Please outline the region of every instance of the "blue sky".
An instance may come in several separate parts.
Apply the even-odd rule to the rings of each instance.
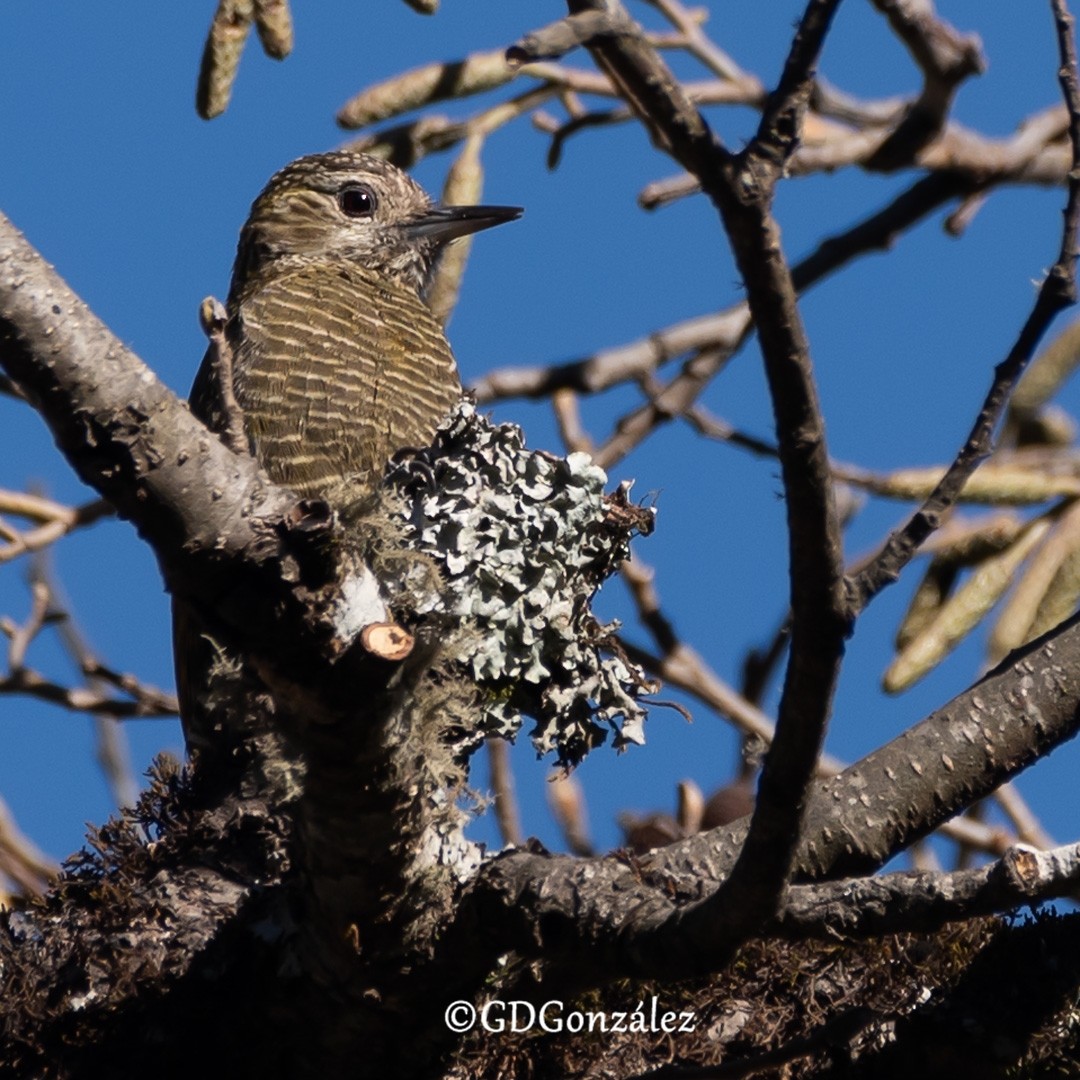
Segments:
[[[345,141],[332,116],[360,87],[417,64],[504,45],[563,14],[558,4],[444,0],[445,11],[425,19],[395,0],[297,5],[295,55],[278,64],[249,44],[229,112],[208,124],[193,113],[195,74],[213,4],[68,3],[5,4],[0,14],[0,205],[106,322],[179,393],[185,393],[204,348],[195,313],[205,294],[225,295],[238,229],[263,182],[288,159]],[[524,205],[523,220],[479,237],[450,334],[466,381],[496,365],[563,361],[737,301],[741,291],[715,214],[700,197],[648,215],[634,205],[642,185],[677,171],[634,125],[599,129],[570,140],[558,171],[545,170],[546,137],[522,122],[493,136],[485,150],[486,201]],[[834,457],[876,469],[943,461],[956,449],[1057,248],[1062,193],[1026,189],[996,192],[960,241],[943,235],[940,215],[911,232],[888,256],[873,255],[813,291],[803,303]],[[612,481],[635,477],[637,495],[655,493],[660,511],[657,534],[638,545],[678,629],[724,677],[736,681],[744,651],[767,640],[783,612],[786,587],[782,504],[776,465],[695,439],[684,425],[672,424],[612,471]],[[85,822],[103,820],[113,806],[93,760],[89,721],[31,701],[0,697],[0,791],[27,832],[57,857],[80,846]],[[55,560],[81,624],[102,658],[155,684],[172,687],[167,603],[152,556],[123,522],[106,522],[59,545]],[[617,843],[616,811],[672,808],[676,781],[690,775],[708,790],[732,775],[734,740],[727,724],[691,702],[692,726],[668,709],[653,713],[646,747],[620,755],[601,748],[582,767],[595,837],[602,846]],[[959,28],[980,33],[991,66],[962,88],[954,114],[961,122],[990,134],[1007,135],[1024,116],[1057,100],[1050,5],[942,1],[938,6]],[[888,642],[915,581],[906,579],[871,606],[849,648],[828,748],[848,760],[872,749],[968,685],[981,669],[980,645],[966,646],[913,691],[890,699],[878,690]],[[791,258],[886,202],[914,178],[844,173],[783,184],[776,207]],[[851,0],[842,7],[821,68],[832,81],[861,96],[911,94],[918,74],[867,2]],[[710,28],[720,45],[769,84],[779,72],[799,3],[715,0]],[[0,487],[36,482],[65,501],[87,497],[28,408],[0,401]],[[768,437],[772,427],[756,352],[748,347],[705,395],[709,407],[741,428]],[[1076,835],[1075,750],[1064,748],[1021,780],[1022,789],[1060,841]],[[515,753],[526,828],[556,847],[559,841],[543,805],[546,771],[522,739]],[[140,770],[161,749],[181,750],[179,727],[143,720],[126,725]],[[495,416],[523,423],[531,446],[559,445],[546,407],[513,402],[498,406]],[[584,404],[585,422],[599,439],[639,398],[625,387]],[[902,513],[897,505],[874,504],[848,536],[849,555],[865,551]],[[0,612],[22,618],[28,603],[20,565],[0,566]],[[735,147],[754,132],[754,117],[743,109],[711,112],[715,128]],[[602,614],[621,616],[641,642],[619,584],[601,596]],[[30,655],[36,666],[63,675],[63,658],[43,639]],[[450,158],[422,162],[416,176],[437,192]],[[466,116],[479,104],[443,104],[441,112]],[[702,77],[688,62],[679,73]]]

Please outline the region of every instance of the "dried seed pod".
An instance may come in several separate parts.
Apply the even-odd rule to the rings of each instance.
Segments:
[[[1028,639],[1033,640],[1057,626],[1075,612],[1080,601],[1080,547],[1074,549],[1062,563],[1054,577],[1043,598],[1029,632]]]
[[[1043,349],[1030,365],[1016,389],[1010,407],[1010,416],[1023,416],[1030,415],[1052,398],[1059,388],[1080,362],[1080,318],[1069,325]]]
[[[1033,505],[1059,497],[1080,495],[1080,477],[1069,475],[1055,475],[1018,466],[987,464],[978,469],[966,484],[960,496],[960,502],[1017,505]],[[879,495],[904,500],[922,500],[928,497],[943,477],[945,470],[939,467],[898,470],[886,476],[862,482],[864,486]]]
[[[923,552],[940,558],[961,567],[972,565],[991,555],[1003,550],[1013,543],[1026,526],[1026,521],[1013,511],[1003,511],[977,518],[966,518],[955,516],[924,545]]]
[[[685,779],[679,782],[677,789],[677,820],[685,835],[692,835],[700,831],[705,808],[705,798],[701,789],[693,780]]]
[[[196,110],[203,119],[211,119],[224,112],[229,102],[241,55],[249,33],[254,12],[254,0],[220,0],[207,37],[201,62],[196,93]]]
[[[989,657],[994,663],[1043,631],[1035,629],[1049,593],[1053,588],[1063,567],[1080,545],[1080,502],[1072,506],[1063,514],[1031,565],[1021,579],[1001,614],[990,638]],[[1059,583],[1057,588],[1068,588],[1064,583]]]
[[[471,249],[471,237],[463,237],[444,251],[432,279],[427,296],[428,305],[435,317],[446,327],[458,300],[461,284]],[[461,152],[448,172],[441,199],[445,205],[471,205],[481,202],[484,175],[480,154],[483,138],[475,134],[467,138]]]
[[[571,850],[577,854],[592,854],[592,843],[589,835],[587,806],[584,793],[578,780],[574,775],[564,770],[558,770],[550,776],[547,788],[548,804]]]
[[[1077,434],[1077,423],[1071,415],[1059,406],[1049,404],[1040,407],[1032,412],[1018,413],[1009,418],[1014,428],[1014,436],[1017,447],[1069,447],[1075,442]]]
[[[897,651],[901,651],[930,625],[951,593],[961,568],[957,563],[939,556],[931,561],[914,594],[896,634],[895,645]]]
[[[1011,546],[999,554],[985,560],[965,583],[939,610],[936,617],[901,653],[888,668],[883,679],[883,688],[891,694],[907,688],[930,671],[979,623],[1008,587],[1016,571],[1049,531],[1052,522],[1044,518],[1034,521]]]
[[[933,556],[924,576],[914,594],[896,635],[896,648],[900,652],[928,627],[952,592],[961,569],[977,564],[1009,547],[1026,527],[1025,521],[1012,511],[996,514],[976,520],[966,520],[955,517],[931,539],[924,550]]]
[[[283,59],[291,52],[293,45],[293,26],[288,0],[255,0],[255,9],[254,16],[258,34],[265,53],[275,59]]]
[[[515,78],[520,72],[508,64],[503,49],[474,54],[462,61],[428,64],[367,88],[344,105],[337,115],[338,125],[348,129],[357,129],[441,100],[464,97],[501,86]]]

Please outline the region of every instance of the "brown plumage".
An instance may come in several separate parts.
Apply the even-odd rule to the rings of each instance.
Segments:
[[[302,158],[275,174],[253,205],[240,237],[228,302],[226,335],[233,354],[233,388],[251,450],[273,480],[307,496],[328,495],[347,476],[353,492],[376,486],[387,460],[398,448],[425,446],[462,392],[451,348],[424,298],[439,252],[448,241],[519,216],[518,207],[437,207],[413,180],[389,163],[357,152],[341,151]],[[174,643],[179,697],[189,746],[208,744],[209,718],[200,706],[209,676],[209,657],[220,650],[197,625],[193,613],[177,603],[174,615]],[[191,409],[219,433],[226,427],[216,368],[209,351],[192,387]]]

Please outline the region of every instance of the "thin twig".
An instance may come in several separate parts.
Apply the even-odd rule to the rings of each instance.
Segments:
[[[0,797],[0,874],[7,878],[26,894],[35,895],[42,894],[55,877],[58,871],[56,864],[37,848],[19,829],[7,804]]]
[[[791,887],[777,925],[782,934],[804,941],[807,937],[833,938],[838,934],[863,938],[898,932],[934,931],[949,922],[1002,912],[1070,894],[1080,882],[1080,844],[1072,844],[1041,852],[1024,844],[1011,847],[997,862],[975,869],[950,872],[901,871],[879,876]]]
[[[175,717],[178,712],[175,698],[162,691],[147,687],[135,700],[118,699],[85,687],[71,687],[56,683],[32,668],[24,667],[0,679],[0,694],[19,694],[37,698],[76,712],[117,719]]]
[[[164,717],[178,714],[175,696],[142,684],[133,676],[114,673],[88,655],[78,656],[82,674],[91,682],[111,683],[131,696],[131,701],[115,700],[99,686],[69,687],[53,681],[25,664],[28,647],[47,624],[67,621],[66,611],[55,606],[51,583],[38,572],[31,581],[32,607],[26,621],[20,625],[5,617],[0,620],[0,630],[9,637],[7,676],[0,676],[0,694],[22,694],[60,705],[74,711],[115,719],[134,717]]]
[[[969,76],[984,73],[986,64],[981,51],[981,43],[976,35],[962,35],[935,14],[931,0],[872,0],[873,4],[888,20],[891,28],[908,49],[923,74],[923,87],[919,96],[869,162],[872,168],[891,168],[909,161],[944,128],[957,88]]]
[[[42,581],[31,582],[31,610],[24,624],[15,624],[7,619],[1,628],[9,636],[8,665],[11,675],[17,677],[25,668],[26,653],[30,644],[43,628],[49,614],[50,597],[48,588]]]
[[[487,739],[485,743],[488,755],[490,782],[494,795],[495,816],[504,845],[519,847],[524,843],[524,837],[514,787],[514,779],[509,753],[509,745],[505,739],[493,737]]]
[[[224,305],[213,297],[206,297],[201,303],[199,313],[201,327],[208,339],[211,364],[216,375],[220,405],[225,421],[222,433],[223,442],[235,453],[244,454],[250,453],[250,446],[244,426],[243,412],[235,395],[232,348],[226,334],[228,318]]]
[[[888,247],[900,234],[944,203],[966,190],[969,182],[958,176],[934,175],[917,182],[882,209],[854,226],[822,241],[816,249],[792,268],[792,280],[800,293],[859,256]],[[620,419],[613,434],[599,448],[594,456],[598,464],[609,469],[643,441],[662,423],[674,416],[683,415],[748,338],[752,328],[747,304],[739,304],[723,314],[727,321],[727,336],[699,349],[670,381],[643,406]]]
[[[1062,0],[1052,0],[1061,61],[1059,80],[1069,113],[1069,131],[1072,159],[1062,236],[1057,259],[1040,286],[1033,308],[1007,357],[996,367],[992,383],[967,439],[956,458],[932,494],[901,529],[893,533],[877,556],[856,576],[848,580],[849,602],[853,616],[857,616],[882,589],[894,582],[928,536],[939,527],[945,514],[955,503],[969,477],[991,451],[995,432],[1013,391],[1042,336],[1058,312],[1076,301],[1077,226],[1080,221],[1080,85],[1078,81],[1072,19]]]
[[[66,651],[79,670],[86,677],[89,688],[105,697],[106,680],[95,673],[101,667],[74,618],[45,553],[39,553],[35,559],[32,570],[33,579],[45,583],[50,599],[50,614],[56,619],[58,636]],[[135,806],[139,790],[131,765],[130,751],[125,733],[115,718],[93,714],[96,744],[95,757],[109,785],[117,806]],[[145,688],[138,686],[132,696],[137,700],[146,700]]]
[[[8,512],[41,522],[37,527],[22,531],[0,524],[0,532],[6,542],[0,548],[0,564],[26,554],[40,551],[75,530],[93,524],[114,512],[112,506],[105,500],[95,499],[76,507],[67,507],[27,493],[6,491],[0,493],[0,512]]]
[[[792,651],[779,710],[776,737],[764,763],[756,807],[744,847],[727,883],[710,903],[688,911],[678,920],[681,930],[723,952],[722,942],[735,943],[777,905],[793,863],[805,798],[821,747],[848,625],[843,608],[840,538],[821,418],[806,341],[796,303],[796,285],[781,252],[778,229],[770,210],[774,188],[795,145],[812,85],[814,67],[838,0],[810,0],[800,24],[779,83],[765,107],[756,136],[743,154],[733,157],[725,151],[657,55],[631,30],[590,44],[590,50],[660,145],[696,176],[720,212],[735,255],[759,337],[776,420],[788,513],[792,592]],[[621,7],[609,2],[606,10],[622,14]],[[588,6],[585,0],[571,7],[573,11]]]
[[[648,673],[689,694],[734,724],[743,735],[757,739],[767,746],[771,744],[775,730],[774,722],[766,713],[731,687],[687,644],[681,642],[668,654],[656,656],[620,636],[620,644],[629,657],[644,668]],[[957,817],[941,825],[938,831],[941,835],[993,855],[1000,855],[1012,840],[1004,830],[986,826],[967,817]],[[823,778],[839,775],[848,765],[829,754],[821,754],[818,759],[816,775]]]
[[[563,443],[568,451],[579,451],[592,454],[594,450],[594,444],[592,438],[584,428],[581,421],[578,396],[571,388],[560,388],[551,394],[551,404]]]
[[[1044,829],[1036,816],[1021,794],[1015,783],[1009,782],[997,789],[993,797],[1014,828],[1019,839],[1024,842],[1045,850],[1054,846],[1052,838]]]
[[[558,769],[549,779],[547,789],[549,806],[561,830],[568,848],[573,854],[583,857],[590,857],[596,852],[589,834],[587,809],[584,792],[576,776]]]
[[[682,36],[687,51],[722,79],[734,82],[747,82],[753,78],[740,69],[733,59],[720,49],[703,31],[700,20],[678,0],[649,0],[677,29]],[[764,99],[765,89],[758,83],[760,98]]]

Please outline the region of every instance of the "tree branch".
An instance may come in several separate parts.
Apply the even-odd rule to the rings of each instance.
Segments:
[[[1013,846],[996,862],[974,869],[950,873],[910,871],[809,885],[794,885],[788,892],[776,926],[780,934],[793,939],[849,937],[871,937],[887,933],[937,930],[948,922],[994,914],[1070,894],[1080,882],[1080,843],[1043,851],[1024,845]]]
[[[292,669],[346,654],[355,634],[337,629],[338,609],[319,591],[333,576],[325,542],[334,529],[326,504],[306,501],[270,484],[252,459],[234,454],[212,435],[136,356],[122,346],[4,217],[0,214],[0,363],[40,412],[74,470],[134,525],[155,551],[170,591],[185,597],[279,664]]]
[[[795,284],[782,253],[771,206],[775,185],[798,139],[801,120],[810,96],[816,60],[839,0],[809,0],[778,85],[765,106],[757,135],[743,153],[733,156],[720,145],[693,103],[617,1],[570,0],[571,13],[605,9],[617,31],[590,40],[589,50],[659,145],[696,176],[721,215],[746,289],[750,312],[759,337],[775,415],[788,515],[792,621],[791,649],[773,742],[763,768],[756,807],[742,855],[727,884],[710,902],[676,917],[691,922],[686,932],[714,956],[733,946],[775,909],[791,868],[805,802],[826,727],[848,625],[842,592],[843,562],[823,426],[806,339],[797,309]]]
[[[986,66],[978,36],[962,35],[935,14],[931,0],[873,0],[874,5],[887,19],[892,29],[908,49],[923,74],[923,88],[918,98],[906,111],[900,122],[868,160],[867,167],[891,169],[909,161],[945,127],[952,102],[959,85],[969,76],[983,73]]]
[[[1076,301],[1077,228],[1080,223],[1080,92],[1072,19],[1061,0],[1052,0],[1061,62],[1059,80],[1070,117],[1068,127],[1072,158],[1061,241],[1056,261],[1042,283],[1032,309],[1008,355],[997,367],[989,390],[968,437],[948,471],[927,500],[900,530],[892,534],[879,554],[848,583],[852,615],[856,617],[882,589],[894,582],[925,540],[940,525],[944,514],[956,501],[967,480],[992,449],[993,437],[1013,390],[1027,366],[1040,339],[1058,312]]]
[[[667,420],[687,412],[706,387],[748,338],[752,329],[745,301],[713,315],[706,315],[664,328],[642,339],[564,364],[537,368],[502,368],[481,379],[473,388],[481,402],[516,396],[539,397],[567,387],[586,393],[599,392],[626,380],[642,380],[658,367],[686,350],[692,353],[677,375],[651,396],[649,402],[618,420],[615,432],[593,453],[594,461],[609,470]],[[934,174],[920,180],[881,209],[855,225],[821,242],[816,249],[792,268],[792,276],[800,293],[859,256],[888,248],[901,233],[946,202],[970,190],[970,181],[956,174]]]
[[[1080,616],[1022,651],[938,711],[836,777],[816,786],[809,800],[795,862],[799,881],[872,873],[897,853],[1080,731]],[[513,949],[610,975],[679,976],[713,971],[727,956],[726,949],[711,951],[712,935],[692,936],[681,912],[712,897],[733,866],[746,838],[745,819],[627,861],[621,858],[580,859],[526,851],[502,855],[481,869],[443,942],[440,958],[466,979],[471,964],[482,970],[489,956]]]

